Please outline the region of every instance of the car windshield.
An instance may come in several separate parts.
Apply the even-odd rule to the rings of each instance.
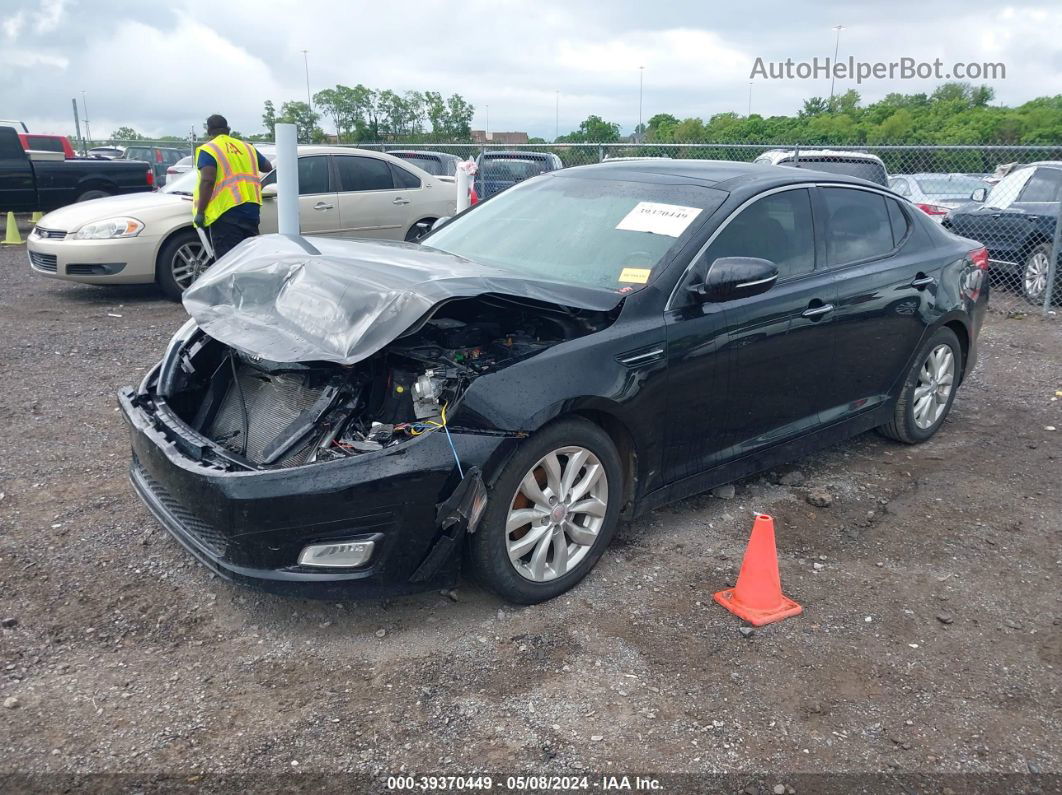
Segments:
[[[943,199],[968,199],[973,191],[987,185],[980,179],[964,175],[954,174],[952,175],[935,175],[927,177],[919,177],[915,178],[921,190],[926,196]]]
[[[1035,169],[1030,166],[1013,171],[996,184],[985,199],[985,206],[993,208],[1006,209],[1015,201],[1026,183],[1031,177]]]
[[[887,176],[883,165],[872,160],[854,159],[826,158],[806,157],[801,155],[799,161],[785,160],[781,165],[815,170],[833,174],[839,174],[857,177],[882,185],[887,185]]]
[[[591,179],[568,175],[549,176],[522,183],[438,228],[422,245],[524,275],[603,288],[635,288],[646,283],[671,248],[682,243],[722,202],[728,194],[705,187]]]
[[[428,156],[404,154],[398,154],[396,156],[422,169],[428,173],[434,175],[446,175],[446,170],[443,164],[436,158]]]
[[[537,160],[515,159],[486,159],[483,163],[483,170],[484,178],[494,180],[504,180],[521,181],[545,172],[548,170],[546,163]]]

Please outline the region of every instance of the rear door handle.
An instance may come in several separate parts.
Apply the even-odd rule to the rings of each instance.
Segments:
[[[320,201],[313,206],[313,210],[322,211],[332,209],[334,208],[334,204],[333,204]]]
[[[921,275],[911,281],[909,285],[911,287],[921,290],[931,285],[935,284],[935,278],[931,276]]]
[[[802,317],[806,318],[815,319],[825,315],[830,312],[833,311],[834,307],[831,303],[818,306],[810,307],[802,312]]]
[[[408,205],[410,202],[410,200],[400,197],[396,197],[392,203],[396,205]]]

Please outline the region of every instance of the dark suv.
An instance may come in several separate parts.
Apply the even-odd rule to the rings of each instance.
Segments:
[[[955,209],[943,222],[944,227],[958,234],[982,242],[988,250],[992,274],[1018,289],[1026,300],[1035,305],[1043,304],[1048,283],[1052,241],[1062,198],[1062,161],[1043,161],[1017,167],[988,191],[981,189],[974,191],[971,197],[975,202]],[[1057,266],[1053,294],[1055,299],[1062,298]]]
[[[167,177],[167,169],[190,154],[187,149],[157,147],[153,146],[138,146],[134,145],[127,148],[124,155],[124,159],[142,161],[150,164],[154,171],[156,183],[160,187],[164,185]]]

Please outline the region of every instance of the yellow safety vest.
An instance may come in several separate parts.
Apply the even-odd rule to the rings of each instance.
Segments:
[[[219,135],[196,149],[195,156],[197,178],[193,192],[192,213],[197,213],[200,184],[198,162],[200,152],[205,151],[214,157],[217,164],[217,177],[212,195],[204,213],[206,226],[210,225],[226,211],[240,204],[251,202],[261,205],[262,199],[257,154],[253,146],[227,135]]]

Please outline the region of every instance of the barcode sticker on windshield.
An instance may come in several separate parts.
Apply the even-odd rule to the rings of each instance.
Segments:
[[[651,272],[651,268],[640,268],[624,267],[618,278],[619,282],[624,283],[647,284]]]
[[[642,232],[679,237],[702,210],[697,208],[650,202],[640,202],[617,224],[616,229]]]

